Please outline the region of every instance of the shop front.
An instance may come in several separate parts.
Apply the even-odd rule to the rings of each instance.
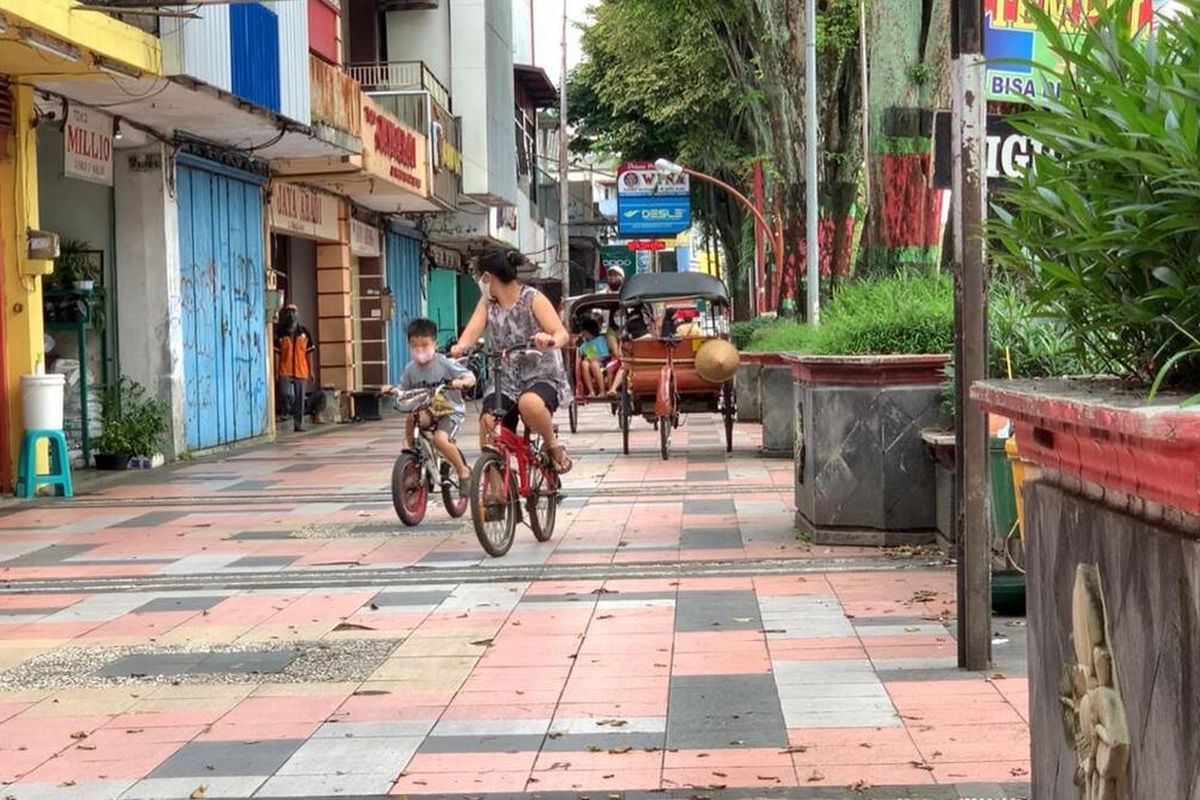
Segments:
[[[273,182],[270,188],[270,203],[272,272],[281,303],[296,305],[298,321],[311,333],[315,349],[311,356],[313,374],[320,386],[335,385],[339,374],[349,362],[344,355],[346,343],[328,339],[321,333],[326,319],[340,319],[348,313],[349,296],[321,279],[319,266],[322,250],[340,247],[343,240],[341,223],[344,203],[340,199],[319,191],[291,183]],[[280,412],[280,400],[276,398],[276,412]]]
[[[387,350],[387,333],[384,315],[384,301],[385,283],[382,234],[378,225],[378,216],[355,208],[350,220],[351,242],[351,255],[354,275],[355,345],[356,385],[361,389],[384,387],[389,383]]]

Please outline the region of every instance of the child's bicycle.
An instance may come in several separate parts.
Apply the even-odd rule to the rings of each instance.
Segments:
[[[470,502],[474,527],[482,548],[493,558],[507,554],[513,544],[517,522],[527,522],[539,542],[549,541],[554,531],[557,507],[562,498],[560,479],[548,454],[544,452],[540,438],[526,426],[524,436],[506,428],[499,420],[504,416],[497,408],[493,413],[497,420],[489,444],[476,463],[472,472]],[[542,351],[523,346],[487,354],[492,372],[492,387],[500,386],[500,373],[513,355],[547,355]],[[526,521],[523,511],[529,515]]]
[[[399,455],[392,470],[391,489],[393,504],[400,519],[406,526],[416,526],[422,522],[426,514],[429,495],[439,488],[447,511],[451,517],[458,518],[464,514],[469,504],[468,494],[461,487],[459,478],[451,464],[444,460],[433,445],[432,436],[437,429],[438,418],[433,412],[434,406],[442,396],[449,384],[443,383],[434,387],[393,391],[396,408],[412,416],[414,421],[414,443]]]

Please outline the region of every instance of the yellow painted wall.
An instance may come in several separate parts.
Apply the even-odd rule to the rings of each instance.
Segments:
[[[162,67],[161,44],[155,36],[102,13],[78,9],[77,0],[0,0],[0,13],[4,14],[10,30],[19,25],[27,25],[62,39],[81,48],[120,62],[141,72],[161,75]],[[14,71],[34,72],[38,70],[47,71],[45,56],[29,60],[24,69]],[[78,69],[87,72],[94,71],[86,58],[78,61]],[[77,71],[68,67],[67,72]]]
[[[9,137],[7,158],[0,161],[0,240],[4,287],[4,344],[6,355],[6,373],[3,377],[7,391],[9,430],[9,441],[2,446],[8,446],[15,474],[23,423],[20,376],[34,372],[37,363],[45,359],[41,277],[23,275],[27,261],[27,230],[38,228],[38,199],[36,133],[32,123],[34,114],[32,90],[28,87],[13,85],[15,135]]]

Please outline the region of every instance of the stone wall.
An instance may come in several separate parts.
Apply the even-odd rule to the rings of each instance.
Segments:
[[[763,427],[763,455],[767,457],[789,458],[793,455],[796,421],[796,408],[793,400],[794,384],[791,365],[787,364],[770,364],[764,363],[759,376],[761,418]]]
[[[1081,796],[1073,783],[1077,760],[1074,742],[1066,738],[1059,684],[1065,668],[1077,659],[1072,644],[1072,589],[1078,564],[1096,568],[1107,614],[1106,632],[1117,684],[1130,734],[1130,772],[1119,785],[1116,798],[1200,798],[1200,543],[1041,481],[1026,485],[1028,599],[1033,777],[1033,797],[1057,800]]]

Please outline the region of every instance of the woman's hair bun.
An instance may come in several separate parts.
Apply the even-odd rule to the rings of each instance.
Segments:
[[[507,255],[509,264],[514,267],[519,267],[523,265],[525,261],[524,257],[518,250],[510,250]]]

